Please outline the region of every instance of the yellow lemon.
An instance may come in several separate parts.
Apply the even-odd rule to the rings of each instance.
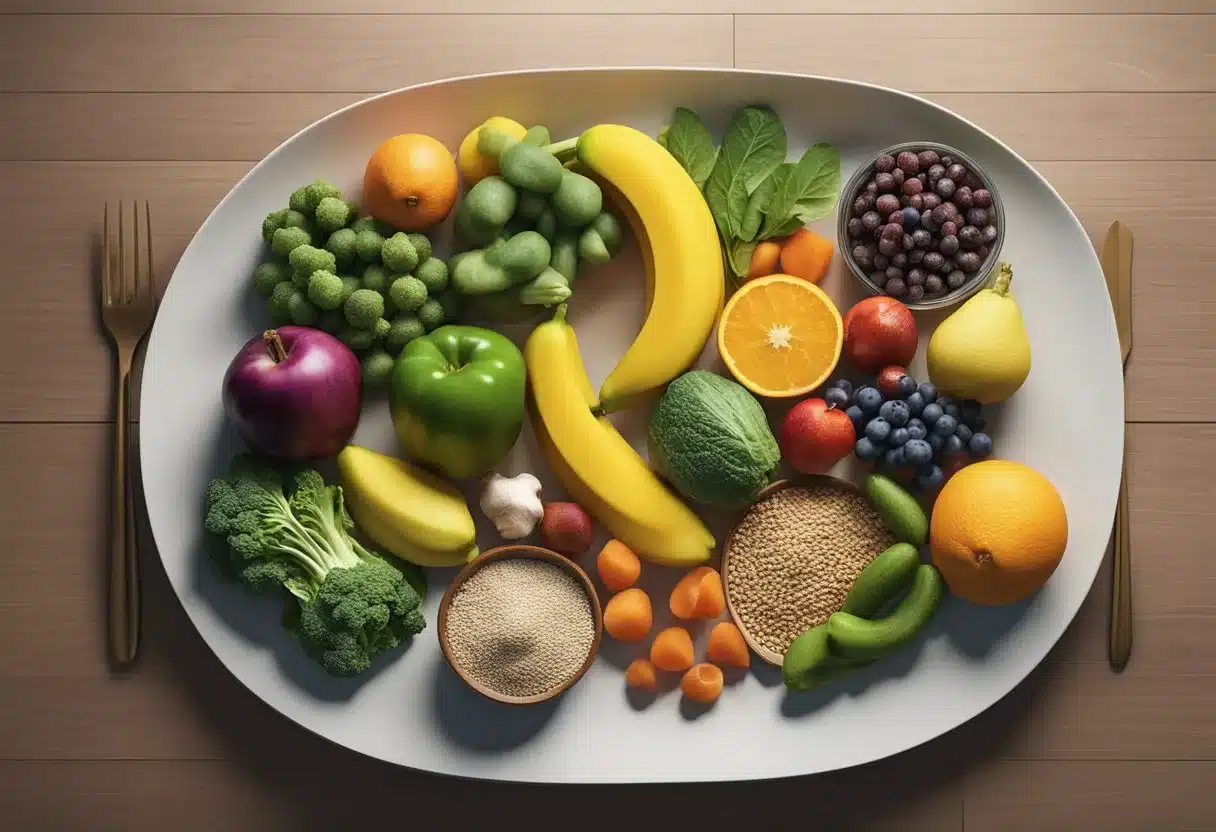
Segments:
[[[501,116],[492,116],[469,132],[462,141],[458,149],[457,162],[460,174],[467,189],[481,179],[499,172],[498,160],[487,157],[478,152],[478,134],[482,127],[486,127],[503,132],[518,140],[522,140],[528,130],[523,125],[511,119]]]

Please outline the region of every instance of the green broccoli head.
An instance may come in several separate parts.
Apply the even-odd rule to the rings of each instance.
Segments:
[[[361,288],[361,283],[360,278],[352,275],[344,275],[341,278],[343,285],[342,301],[343,305],[353,292]]]
[[[300,228],[307,231],[311,234],[314,229],[314,225],[311,219],[304,214],[298,211],[289,209],[284,216],[283,227],[288,228]]]
[[[354,328],[366,330],[370,330],[374,327],[377,320],[382,317],[385,310],[384,305],[384,300],[380,293],[369,289],[360,289],[353,292],[344,304],[343,309],[348,322]]]
[[[365,216],[354,220],[349,228],[357,234],[366,231],[377,231],[376,220],[370,216]]]
[[[419,263],[423,262],[432,256],[433,252],[432,244],[430,240],[426,235],[419,233],[411,233],[407,235],[417,254]]]
[[[336,337],[344,343],[353,351],[357,353],[364,351],[370,348],[375,341],[375,337],[373,331],[353,328],[349,326],[337,333]]]
[[[315,210],[315,220],[318,227],[329,234],[345,227],[350,216],[350,209],[346,202],[339,198],[331,196],[326,196],[320,200]]]
[[[311,243],[311,236],[308,230],[302,228],[285,226],[273,232],[271,245],[273,252],[281,258],[288,258],[295,249]]]
[[[344,270],[353,265],[356,259],[356,233],[348,228],[341,228],[331,233],[324,248],[333,255],[339,268]]]
[[[425,328],[416,315],[407,313],[398,316],[391,323],[390,330],[384,341],[386,350],[391,354],[396,355],[410,342],[425,334]]]
[[[270,298],[278,285],[292,278],[292,270],[284,263],[274,260],[261,263],[255,269],[253,275],[253,283],[257,292],[264,297]]]
[[[300,246],[291,251],[288,259],[295,275],[307,278],[314,272],[319,271],[337,272],[336,257],[330,252],[308,244]]]
[[[376,322],[372,330],[374,339],[380,341],[384,339],[388,335],[391,330],[391,322],[385,318],[379,318]]]
[[[377,653],[397,647],[406,639],[423,631],[425,624],[420,596],[397,568],[383,559],[363,550],[362,562],[354,567],[332,570],[311,602],[300,605],[299,637],[307,653],[333,676],[353,676],[366,671]]]
[[[391,377],[395,359],[383,349],[375,348],[362,358],[361,362],[364,385],[371,389],[382,389],[388,386]]]
[[[420,262],[413,275],[425,285],[429,295],[436,297],[447,288],[449,282],[448,267],[442,259],[430,257]]]
[[[304,214],[310,214],[313,209],[309,206],[308,193],[308,186],[305,185],[298,188],[290,194],[289,203],[289,209]]]
[[[361,287],[367,289],[382,293],[387,291],[390,281],[389,273],[383,266],[378,263],[372,263],[366,267],[362,276]]]
[[[404,232],[398,232],[383,242],[381,250],[381,259],[385,267],[398,274],[407,274],[417,267],[420,258],[409,238]]]
[[[312,273],[309,279],[307,290],[307,299],[320,309],[326,311],[338,310],[342,305],[343,282],[337,275],[325,270],[317,270]]]
[[[281,282],[274,287],[268,302],[268,309],[271,315],[280,317],[286,322],[290,317],[289,304],[291,296],[298,290],[291,282]]]
[[[264,218],[262,226],[262,234],[265,242],[270,243],[272,240],[274,232],[280,228],[284,227],[284,221],[289,209],[279,209],[279,210],[271,212]]]
[[[428,297],[428,288],[420,279],[410,276],[400,277],[393,281],[389,288],[389,296],[395,308],[401,311],[413,311],[421,307]]]
[[[317,323],[320,310],[309,301],[305,294],[297,289],[288,301],[288,313],[292,322],[297,325],[311,327]]]
[[[432,331],[445,323],[446,317],[443,307],[439,301],[434,299],[429,299],[417,310],[417,318],[424,326],[427,332]]]
[[[315,212],[320,202],[327,197],[335,198],[341,200],[341,190],[331,183],[324,179],[319,179],[315,180],[305,188],[306,199],[310,209],[310,213]]]
[[[383,236],[373,230],[363,230],[356,233],[356,249],[358,257],[362,260],[368,262],[379,262],[383,245],[385,241]]]

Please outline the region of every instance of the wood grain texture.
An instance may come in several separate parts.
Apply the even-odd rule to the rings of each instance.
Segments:
[[[0,91],[262,91],[345,91],[388,90],[435,78],[550,65],[731,65],[733,45],[731,15],[575,15],[542,17],[506,15],[270,16],[91,16],[19,15],[5,18],[0,30]]]
[[[1212,762],[1063,762],[1035,763],[1003,761],[978,765],[965,776],[964,828],[992,832],[1070,832],[1081,829],[1100,829],[1104,832],[1143,832],[1147,830],[1216,830],[1216,763]]]
[[[372,92],[331,93],[58,93],[0,93],[0,161],[230,161],[258,161],[296,131],[340,108],[369,96]],[[1095,93],[931,93],[928,98],[959,113],[999,137],[1031,162],[1093,160],[1209,161],[1216,159],[1216,145],[1211,136],[1211,114],[1216,111],[1216,93],[1135,94]],[[131,122],[142,125],[137,132],[126,129]]]
[[[1212,91],[1216,85],[1216,16],[1048,15],[1024,16],[957,15],[953,16],[889,15],[884,23],[900,36],[884,40],[882,49],[864,48],[876,38],[873,22],[861,16],[794,16],[739,15],[736,20],[735,66],[839,76],[893,86],[916,92],[1055,91],[1071,92],[1170,91]],[[929,64],[920,58],[932,54]]]
[[[831,14],[887,15],[893,8],[884,0],[817,0],[813,4],[802,0],[585,0],[574,5],[566,0],[515,0],[510,6],[510,14],[691,13],[766,13],[798,15]],[[0,0],[0,13],[67,14],[71,13],[262,14],[334,13],[336,7],[332,0]],[[1043,14],[1112,13],[1164,14],[1212,12],[1209,0],[1012,0],[921,0],[915,9],[922,14]],[[448,0],[442,3],[424,0],[345,0],[340,7],[343,14],[383,14],[443,12],[449,14],[480,14],[494,10],[495,4],[486,0]]]
[[[0,350],[26,359],[0,365],[0,388],[11,394],[0,399],[0,421],[92,421],[108,419],[110,351],[96,324],[90,273],[95,260],[100,207],[106,199],[138,197],[152,204],[157,274],[162,286],[194,232],[223,195],[251,166],[250,162],[132,163],[0,163],[0,176],[11,198],[0,201],[0,224],[23,241],[11,266],[21,274],[37,274],[40,278],[0,308]],[[1082,220],[1095,243],[1115,217],[1127,221],[1136,234],[1134,302],[1136,348],[1129,363],[1129,418],[1133,421],[1189,421],[1210,419],[1210,401],[1216,394],[1216,344],[1210,337],[1212,316],[1216,313],[1216,285],[1208,277],[1216,260],[1216,238],[1207,232],[1216,216],[1216,193],[1194,185],[1216,176],[1215,162],[1157,162],[1148,177],[1141,162],[1043,162],[1038,167]]]

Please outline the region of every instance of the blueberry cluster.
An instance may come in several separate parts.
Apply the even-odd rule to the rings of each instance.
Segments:
[[[933,383],[920,383],[905,374],[899,380],[897,389],[887,396],[876,387],[867,385],[855,388],[848,380],[838,379],[825,391],[824,399],[829,404],[845,409],[854,425],[857,437],[854,452],[858,459],[875,462],[887,470],[914,469],[913,487],[922,490],[934,490],[944,482],[942,466],[951,456],[964,453],[975,459],[986,457],[992,452],[992,439],[983,432],[985,425],[981,405],[973,400],[956,401],[949,396],[939,396]]]

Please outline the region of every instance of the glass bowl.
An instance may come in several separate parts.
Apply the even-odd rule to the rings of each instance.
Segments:
[[[969,298],[990,282],[996,271],[1005,236],[1005,215],[999,192],[986,172],[973,158],[953,147],[935,142],[902,142],[881,150],[855,172],[842,190],[838,213],[838,246],[850,272],[869,295],[884,295],[885,291],[871,280],[869,274],[855,262],[852,254],[853,244],[849,238],[847,225],[852,216],[852,204],[863,188],[866,181],[874,174],[877,157],[886,154],[895,156],[904,151],[935,150],[941,155],[950,155],[977,175],[991,195],[992,224],[996,226],[997,238],[989,247],[989,254],[971,278],[960,287],[935,298],[911,301],[903,297],[897,299],[913,310],[933,310],[951,306]]]

